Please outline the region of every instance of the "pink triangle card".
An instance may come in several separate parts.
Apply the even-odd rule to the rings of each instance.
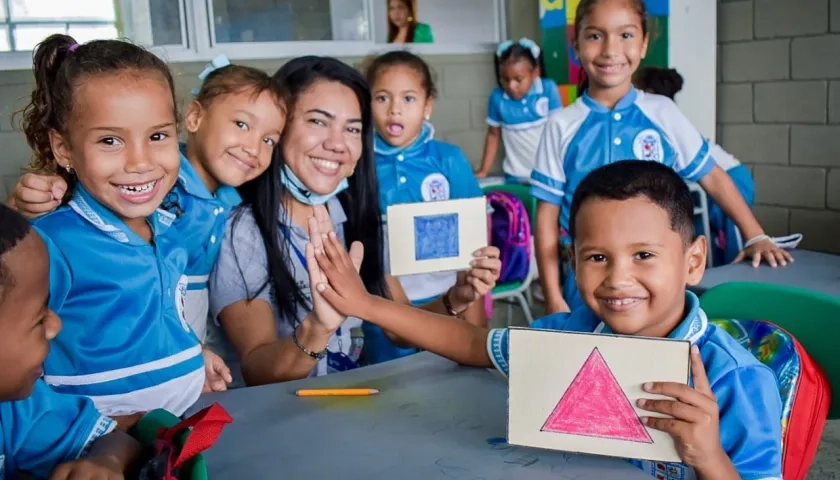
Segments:
[[[690,342],[683,340],[569,332],[523,328],[510,328],[509,363],[508,440],[510,444],[580,453],[668,462],[680,462],[673,441],[668,434],[646,427],[640,417],[657,415],[637,408],[636,401],[640,398],[658,398],[643,391],[642,386],[645,382],[666,381],[688,384]]]

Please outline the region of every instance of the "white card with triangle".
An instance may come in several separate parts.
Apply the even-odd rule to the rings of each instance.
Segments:
[[[509,332],[509,365],[508,444],[562,451],[665,462],[681,462],[669,434],[644,426],[641,416],[664,416],[637,408],[636,403],[639,398],[668,398],[643,392],[642,385],[647,382],[662,381],[688,384],[690,368],[690,343],[684,340],[570,332],[524,328],[511,328]]]

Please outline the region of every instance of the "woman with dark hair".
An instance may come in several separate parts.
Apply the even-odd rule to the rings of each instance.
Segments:
[[[434,39],[431,27],[427,24],[418,22],[417,17],[417,0],[386,0],[388,16],[388,43],[433,43]]]
[[[399,282],[388,274],[373,148],[372,100],[368,83],[358,71],[334,58],[309,56],[292,60],[275,73],[274,80],[288,92],[288,122],[267,172],[240,188],[244,203],[231,215],[216,267],[210,279],[212,326],[208,342],[223,355],[234,374],[234,386],[264,384],[352,369],[358,366],[362,340],[350,334],[363,324],[361,319],[342,317],[310,288],[310,278],[320,275],[310,242],[317,247],[321,239],[308,236],[311,229],[334,234],[351,248],[368,292],[404,303],[410,303]],[[423,309],[447,315],[459,315],[494,286],[501,266],[498,249],[489,246],[477,253],[476,266],[455,286]],[[392,341],[404,343],[390,334]]]

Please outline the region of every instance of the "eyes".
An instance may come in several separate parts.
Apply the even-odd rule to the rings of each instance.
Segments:
[[[104,145],[108,147],[116,147],[124,144],[124,142],[121,138],[114,136],[107,136],[99,139],[97,143]],[[153,133],[148,139],[153,143],[165,141],[166,139],[170,138],[170,134],[166,132],[161,131]]]
[[[246,132],[250,131],[250,127],[246,122],[238,120],[234,120],[234,124],[240,129]],[[275,146],[277,143],[277,139],[270,137],[266,137],[262,139],[264,143],[271,147]]]
[[[314,117],[307,120],[308,123],[320,127],[326,127],[328,126],[326,122],[320,118]],[[358,126],[353,125],[349,125],[345,128],[347,132],[353,135],[360,135],[362,131]]]
[[[585,39],[597,41],[603,39],[604,35],[600,33],[594,32],[585,36]],[[620,38],[627,40],[635,37],[634,33],[628,32],[624,32],[620,34]]]
[[[590,255],[586,259],[586,261],[594,263],[602,263],[608,261],[608,257],[603,254],[598,253]],[[639,251],[634,254],[634,260],[638,260],[642,261],[651,259],[655,256],[653,253],[646,251]]]
[[[386,95],[378,95],[373,98],[378,103],[386,103],[390,98]],[[419,99],[413,95],[406,95],[401,99],[407,103],[414,103]]]

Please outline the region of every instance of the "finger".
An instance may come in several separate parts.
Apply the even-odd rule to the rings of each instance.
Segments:
[[[698,408],[678,401],[659,399],[643,399],[637,400],[637,405],[644,410],[668,415],[677,419],[692,423],[703,423],[708,421],[708,413]]]
[[[28,204],[32,205],[45,204],[56,204],[62,197],[54,198],[52,191],[44,190],[36,189],[20,185],[15,194],[17,204]]]
[[[501,261],[497,259],[489,258],[484,258],[471,261],[472,270],[484,270],[496,275],[500,272],[501,268]]]
[[[773,250],[769,250],[767,251],[763,251],[761,254],[762,258],[772,267],[774,268],[778,266]]]
[[[315,283],[326,280],[322,272],[322,268],[320,262],[315,253],[315,246],[311,243],[307,243],[305,250],[305,254],[307,261],[307,268],[310,278],[310,288]]]
[[[359,272],[364,258],[364,245],[358,241],[354,241],[351,245],[349,254],[353,265],[356,271]]]
[[[482,282],[488,285],[495,283],[496,277],[493,272],[488,270],[482,269],[473,269],[468,272],[468,277],[472,277],[477,279]]]
[[[355,266],[352,258],[348,252],[342,240],[338,236],[335,232],[330,232],[329,237],[330,242],[338,253],[340,259],[343,265],[348,268],[355,268]]]
[[[327,283],[320,283],[316,285],[316,289],[323,299],[327,301],[333,308],[340,312],[346,311],[346,300]]]
[[[752,254],[752,265],[755,269],[756,268],[760,265],[761,259],[761,252],[757,252],[757,253]]]
[[[469,277],[467,280],[468,286],[472,287],[472,291],[471,300],[475,301],[474,300],[486,294],[491,290],[491,286],[474,277]]]
[[[644,386],[644,390],[649,393],[657,394],[672,398],[693,406],[707,410],[711,407],[709,403],[709,398],[702,393],[682,383],[670,382],[652,382]]]
[[[745,251],[743,250],[741,250],[732,262],[734,264],[742,262],[746,257]]]
[[[772,252],[777,262],[782,266],[787,266],[788,262],[788,258],[789,254],[782,249],[777,249]]]
[[[218,362],[215,366],[215,370],[218,375],[220,379],[228,383],[232,382],[232,378],[231,371],[225,363],[221,360],[220,358]]]
[[[310,241],[313,245],[316,251],[323,249],[322,234],[327,232],[322,232],[321,226],[316,217],[309,217],[308,222]]]
[[[675,438],[679,438],[682,436],[682,432],[689,426],[687,422],[672,418],[651,417],[646,416],[641,419],[645,425],[651,428],[668,433]]]
[[[695,390],[711,398],[715,397],[711,388],[709,379],[706,372],[699,349],[696,345],[692,345],[690,357],[692,377]]]
[[[792,263],[794,262],[794,258],[792,253],[787,250],[783,249],[782,250],[783,254],[788,263]]]
[[[500,258],[500,251],[497,247],[493,246],[486,246],[474,252],[473,255],[475,257],[496,258]]]
[[[334,230],[332,220],[326,207],[326,205],[317,205],[313,207],[313,214],[318,222],[320,227],[321,233],[327,233]]]
[[[323,251],[329,259],[332,265],[337,268],[347,267],[348,268],[352,267],[352,263],[344,250],[343,245],[341,245],[333,235],[322,234],[322,238],[324,246]]]

